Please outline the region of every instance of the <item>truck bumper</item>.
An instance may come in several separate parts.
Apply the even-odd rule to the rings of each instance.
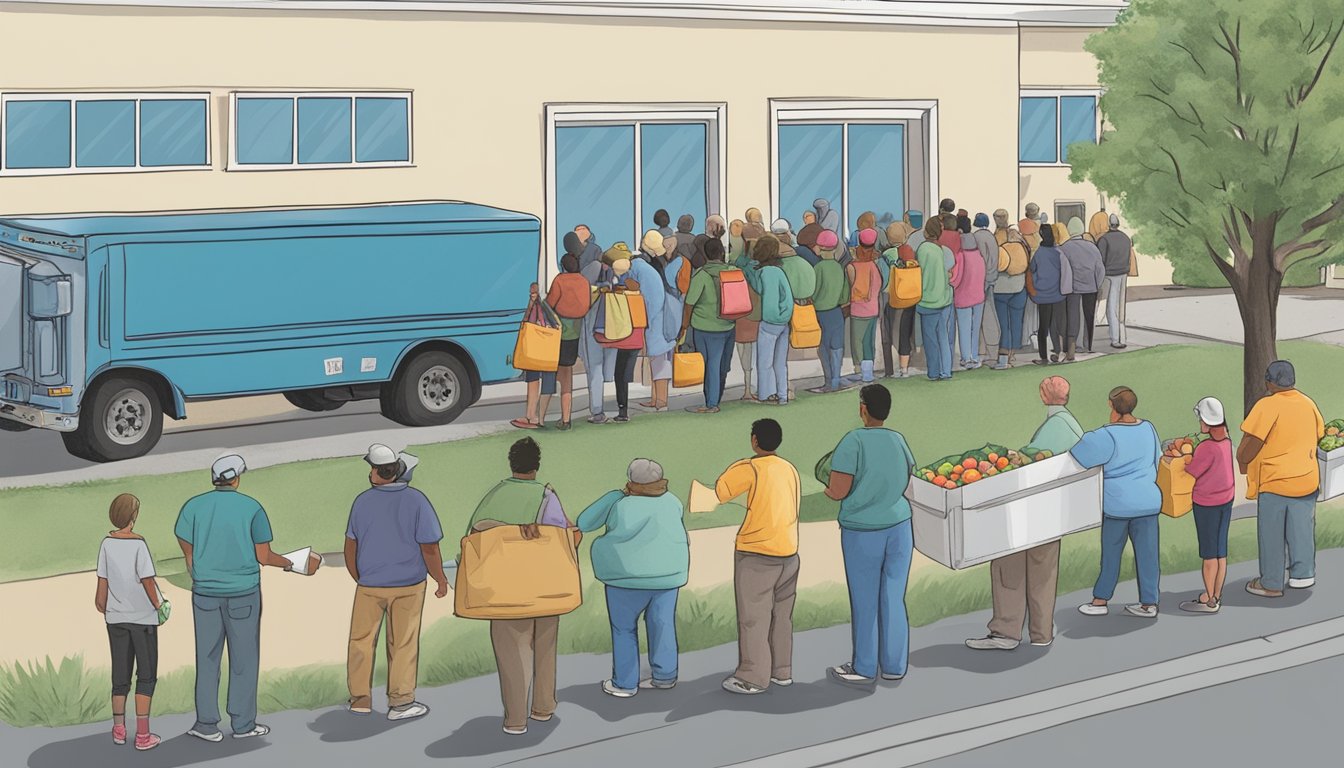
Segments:
[[[67,432],[76,430],[78,426],[78,415],[72,414],[62,414],[24,404],[16,403],[0,400],[0,418],[14,421],[32,427]]]

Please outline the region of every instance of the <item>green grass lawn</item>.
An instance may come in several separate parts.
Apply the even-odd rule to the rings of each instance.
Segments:
[[[822,496],[811,467],[857,422],[857,393],[802,397],[783,409],[734,403],[714,417],[679,413],[637,416],[629,425],[577,425],[571,433],[533,432],[543,449],[542,479],[554,486],[572,517],[606,491],[623,485],[629,459],[644,455],[662,462],[675,493],[685,499],[692,478],[711,483],[727,464],[749,454],[749,423],[766,415],[781,421],[786,437],[780,454],[798,464],[803,478],[804,520],[833,519],[836,507]],[[139,526],[166,575],[181,571],[179,551],[171,530],[183,501],[209,488],[205,467],[196,472],[0,492],[0,524],[7,533],[0,541],[0,582],[92,569],[98,541],[108,529],[106,510],[115,494],[131,491],[143,500]],[[1036,390],[1044,370],[1028,365],[1012,370],[959,373],[951,383],[933,383],[923,378],[885,382],[895,395],[891,425],[906,434],[918,460],[923,461],[993,442],[1015,447],[1026,443],[1045,415]],[[1241,351],[1230,344],[1154,348],[1048,369],[1073,383],[1072,410],[1086,428],[1101,424],[1107,415],[1106,393],[1119,383],[1133,387],[1140,397],[1139,415],[1154,422],[1163,436],[1185,435],[1197,427],[1192,405],[1204,395],[1218,396],[1237,414],[1241,400]],[[359,457],[295,463],[248,472],[243,489],[263,502],[270,516],[280,552],[310,544],[325,552],[340,551],[350,503],[367,485],[367,467]],[[479,498],[508,472],[506,448],[520,436],[516,431],[447,443],[410,447],[422,460],[414,481],[435,504],[450,542],[455,541]],[[1316,399],[1328,419],[1344,414],[1344,348],[1305,342],[1281,343],[1280,354],[1296,363],[1300,388]],[[692,529],[739,523],[742,509],[728,504],[713,513],[687,518]],[[455,546],[445,544],[445,556],[452,557]]]

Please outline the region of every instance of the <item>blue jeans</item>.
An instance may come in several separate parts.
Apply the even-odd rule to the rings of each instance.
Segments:
[[[1119,518],[1103,516],[1101,532],[1101,555],[1100,572],[1093,591],[1094,598],[1109,601],[1113,596],[1118,580],[1126,539],[1132,543],[1136,567],[1140,602],[1145,605],[1158,605],[1160,596],[1159,516],[1155,514],[1136,518]]]
[[[960,360],[968,362],[980,362],[980,331],[983,320],[984,304],[979,304],[972,307],[956,309],[957,322],[956,326],[960,349]]]
[[[730,329],[722,332],[714,332],[699,330],[695,332],[695,349],[703,356],[705,365],[705,374],[703,387],[706,407],[719,407],[730,366],[734,348],[734,331]]]
[[[608,585],[605,589],[611,628],[613,652],[613,685],[624,690],[637,690],[640,677],[640,662],[638,632],[638,619],[643,613],[647,632],[649,659],[653,680],[663,682],[675,682],[678,677],[678,653],[675,619],[678,589],[656,590],[627,589]]]
[[[1025,290],[1010,294],[998,293],[993,294],[995,309],[1000,328],[1000,355],[1009,350],[1017,350],[1023,346],[1023,330],[1024,313],[1028,298]]]
[[[1315,547],[1314,534],[1316,493],[1304,497],[1296,498],[1261,492],[1257,499],[1257,528],[1259,547],[1260,582],[1265,589],[1280,590],[1284,588],[1284,574],[1286,569],[1293,580],[1315,578]]]
[[[889,528],[875,531],[841,530],[841,545],[850,599],[853,648],[852,664],[856,673],[874,679],[880,671],[890,676],[906,674],[909,649],[909,625],[905,599],[913,548],[912,523],[908,520]]]
[[[262,599],[259,588],[245,595],[232,597],[215,597],[193,594],[192,599],[196,652],[195,703],[197,717],[194,729],[203,733],[217,733],[220,719],[218,700],[222,656],[227,642],[230,669],[227,696],[227,711],[231,718],[232,731],[236,734],[252,732],[256,724]]]
[[[775,324],[762,321],[759,326],[756,350],[757,398],[764,400],[774,394],[782,404],[787,401],[788,387],[787,356],[789,348],[789,324]]]
[[[952,357],[949,336],[953,316],[953,307],[949,305],[939,309],[927,309],[920,307],[917,311],[921,321],[921,331],[927,363],[928,377],[932,380],[952,378]]]

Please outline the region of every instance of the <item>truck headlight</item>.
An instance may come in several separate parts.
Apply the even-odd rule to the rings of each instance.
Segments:
[[[72,396],[73,391],[71,386],[64,386],[62,387],[55,387],[47,388],[46,392],[47,396],[52,397]]]

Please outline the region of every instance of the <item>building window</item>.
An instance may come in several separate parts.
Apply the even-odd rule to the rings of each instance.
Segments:
[[[1019,160],[1021,164],[1036,165],[1068,165],[1068,145],[1084,141],[1095,143],[1098,137],[1099,117],[1097,106],[1098,95],[1095,91],[1081,92],[1057,92],[1023,91],[1020,100],[1019,125]]]
[[[371,167],[406,165],[411,163],[411,94],[406,92],[390,93],[234,93],[232,99],[230,170],[255,170],[309,168]]]
[[[198,169],[209,167],[208,124],[208,95],[202,94],[5,94],[0,102],[4,115],[0,145],[0,173],[7,175],[37,175]]]

